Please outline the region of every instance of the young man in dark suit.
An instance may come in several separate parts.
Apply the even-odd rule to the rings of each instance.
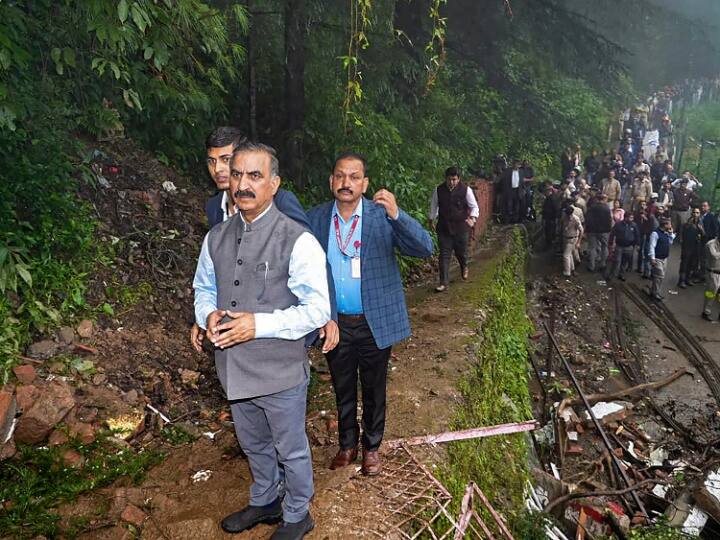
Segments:
[[[331,465],[332,470],[349,465],[357,459],[360,430],[357,420],[357,383],[359,374],[363,399],[362,441],[363,451],[362,472],[370,476],[380,474],[382,466],[378,451],[384,434],[386,399],[386,376],[392,345],[411,334],[401,277],[396,258],[396,250],[407,256],[430,257],[433,247],[430,235],[418,222],[400,209],[392,193],[384,189],[377,191],[372,200],[363,197],[369,182],[365,158],[360,154],[349,152],[337,157],[329,182],[334,199],[307,212],[311,229],[327,254],[334,284],[337,315],[324,328],[326,343],[339,333],[339,345],[327,354],[337,404],[339,428],[339,450]]]
[[[206,202],[206,214],[210,229],[232,217],[237,211],[229,193],[230,171],[230,164],[234,150],[247,140],[239,128],[228,126],[217,127],[206,138],[206,160],[208,172],[219,191]],[[274,204],[278,210],[298,223],[309,229],[309,224],[304,210],[296,197],[292,192],[279,188],[274,198]],[[197,324],[193,324],[190,333],[190,342],[197,352],[202,352],[203,333]]]

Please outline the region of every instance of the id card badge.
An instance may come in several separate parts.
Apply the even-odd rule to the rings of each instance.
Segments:
[[[361,270],[360,257],[352,257],[351,260],[351,277],[357,279],[361,278]]]

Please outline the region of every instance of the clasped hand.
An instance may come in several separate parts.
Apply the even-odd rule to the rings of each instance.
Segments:
[[[236,312],[224,310],[216,310],[208,314],[206,336],[216,347],[223,349],[251,340],[255,338],[255,319],[254,314],[243,312]],[[220,321],[225,317],[229,317],[231,320],[221,324]]]

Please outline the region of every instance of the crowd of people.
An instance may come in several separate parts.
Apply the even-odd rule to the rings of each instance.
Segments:
[[[720,283],[719,218],[712,210],[710,202],[699,197],[698,190],[704,184],[688,169],[678,176],[673,165],[674,142],[669,97],[662,93],[653,99],[649,107],[639,107],[626,113],[619,130],[623,135],[617,147],[600,152],[594,148],[585,156],[580,145],[565,150],[560,157],[562,181],[542,183],[542,215],[546,247],[562,254],[563,276],[574,277],[582,259],[586,259],[588,272],[600,272],[604,280],[625,280],[625,273],[634,269],[644,279],[651,280],[647,292],[654,300],[663,301],[663,283],[671,256],[671,245],[676,241],[681,245],[677,286],[682,289],[704,283],[706,287],[702,317],[711,321],[713,304],[717,302]]]
[[[385,428],[387,371],[392,345],[410,336],[410,325],[396,252],[421,259],[433,255],[433,242],[427,229],[400,208],[392,192],[380,188],[372,198],[364,197],[370,184],[368,165],[361,153],[347,152],[336,157],[328,178],[330,200],[305,212],[294,194],[280,188],[279,163],[273,148],[246,139],[237,127],[219,127],[208,136],[205,147],[208,172],[219,191],[205,206],[210,230],[204,239],[194,279],[195,322],[189,333],[193,348],[213,352],[217,374],[230,406],[236,434],[252,472],[249,505],[225,517],[220,524],[227,533],[240,533],[260,523],[281,523],[271,537],[275,540],[299,540],[315,527],[308,508],[314,491],[312,459],[304,424],[309,374],[307,346],[317,342],[329,365],[338,416],[338,450],[327,466],[335,470],[352,465],[361,456],[361,473],[372,477],[384,468],[379,451]],[[562,182],[542,183],[542,214],[547,247],[561,251],[565,276],[574,276],[583,255],[589,272],[602,272],[606,279],[624,279],[624,273],[634,268],[652,283],[649,294],[661,301],[662,283],[676,230],[681,244],[680,288],[704,281],[707,290],[703,316],[709,319],[720,285],[720,226],[707,201],[700,201],[694,191],[703,184],[687,170],[679,178],[673,170],[673,143],[669,101],[664,98],[628,114],[622,125],[623,138],[617,149],[584,154],[579,144],[561,154]],[[450,166],[431,196],[428,227],[437,233],[440,255],[438,293],[448,289],[451,255],[457,257],[462,280],[468,279],[468,238],[480,214],[473,190],[461,180],[460,169]],[[495,157],[492,174],[480,176],[496,185],[495,211],[508,224],[534,219],[534,171],[529,162]],[[362,399],[362,422],[358,422],[358,398]]]

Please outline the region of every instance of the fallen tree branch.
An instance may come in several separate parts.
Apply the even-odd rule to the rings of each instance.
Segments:
[[[652,390],[660,388],[669,384],[686,374],[690,373],[687,367],[677,371],[666,378],[655,382],[645,383],[614,392],[602,394],[591,394],[586,396],[588,402],[592,404],[602,401],[610,401],[642,393],[648,390]],[[578,398],[571,399],[565,398],[558,409],[561,411],[568,405],[577,405],[582,404],[582,400]]]
[[[667,485],[669,482],[665,480],[655,479],[647,479],[620,490],[612,490],[588,492],[575,492],[564,495],[553,500],[545,507],[544,512],[548,513],[555,507],[572,499],[597,496],[620,496],[637,490],[647,484],[656,484]]]

